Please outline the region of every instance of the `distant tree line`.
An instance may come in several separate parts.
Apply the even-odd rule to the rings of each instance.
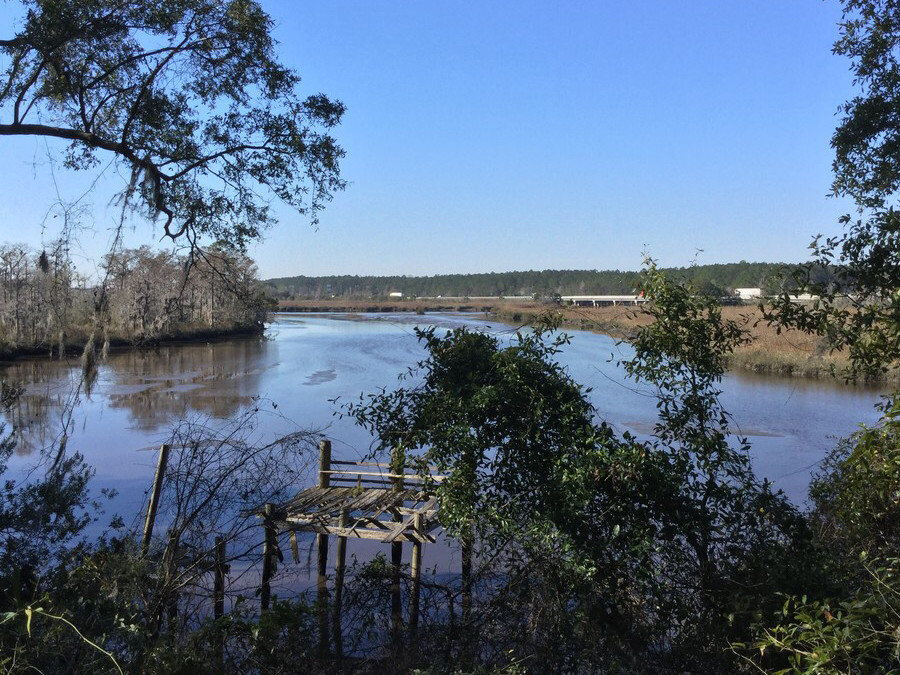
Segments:
[[[0,247],[0,343],[6,351],[45,348],[52,353],[63,354],[69,346],[80,348],[93,334],[98,340],[112,338],[138,343],[167,336],[178,336],[200,331],[242,329],[262,326],[267,307],[253,261],[239,254],[215,248],[195,253],[192,259],[167,251],[155,251],[147,247],[121,250],[107,255],[100,266],[100,278],[92,278],[77,272],[63,243],[52,246],[48,250],[38,251],[23,245],[5,244]]]
[[[523,296],[551,297],[555,295],[630,294],[637,291],[639,272],[614,270],[544,270],[424,276],[298,276],[269,279],[264,284],[278,299],[375,297],[386,296],[392,292],[400,292],[407,296],[427,297],[448,296]],[[735,263],[702,265],[664,270],[677,278],[691,282],[694,287],[711,296],[729,295],[735,288],[758,287],[775,294],[792,283],[786,271],[795,267],[786,263],[759,263],[742,261]]]

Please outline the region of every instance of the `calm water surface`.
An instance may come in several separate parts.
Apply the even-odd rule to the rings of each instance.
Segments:
[[[113,354],[103,366],[90,395],[72,396],[80,376],[79,362],[23,361],[3,365],[3,377],[22,382],[27,390],[11,419],[22,432],[22,440],[12,470],[30,465],[38,448],[54,446],[65,429],[70,450],[79,450],[96,469],[95,486],[117,488],[121,494],[117,509],[136,514],[154,471],[155,448],[167,438],[169,426],[181,419],[203,417],[225,419],[255,404],[270,412],[261,423],[261,433],[272,435],[300,427],[319,428],[333,441],[335,458],[355,459],[365,455],[372,440],[351,422],[333,416],[340,407],[331,400],[355,401],[360,393],[395,387],[398,376],[424,356],[412,330],[416,324],[446,326],[469,325],[512,337],[512,327],[475,317],[390,315],[357,317],[339,316],[279,315],[270,327],[266,339],[242,339],[206,344],[172,345],[154,351]],[[879,391],[824,382],[730,374],[723,383],[725,405],[753,446],[754,467],[797,502],[803,502],[810,474],[838,438],[852,433],[860,423],[874,423]],[[615,361],[629,356],[627,348],[604,336],[572,330],[572,342],[559,357],[578,382],[593,387],[591,396],[599,415],[619,430],[643,436],[651,431],[655,420],[655,399],[626,379]]]

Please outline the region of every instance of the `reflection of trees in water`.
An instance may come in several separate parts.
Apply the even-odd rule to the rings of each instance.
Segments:
[[[217,418],[231,417],[259,393],[259,377],[264,367],[263,356],[266,343],[258,339],[241,339],[216,343],[165,346],[153,351],[133,351],[113,357],[108,364],[115,379],[107,396],[111,408],[128,410],[132,424],[143,430],[152,431],[193,411]]]
[[[267,343],[259,339],[249,338],[210,343],[164,346],[152,351],[133,350],[113,355],[100,366],[100,377],[91,397],[104,400],[109,408],[128,411],[130,425],[143,431],[154,431],[194,412],[217,418],[232,417],[258,395]],[[66,424],[67,407],[76,406],[74,420],[78,421],[80,365],[77,361],[22,360],[8,365],[3,372],[3,380],[23,383],[26,390],[4,416],[19,437],[16,452],[24,456],[58,443]]]
[[[15,451],[19,455],[26,455],[57,445],[67,429],[71,421],[65,412],[78,404],[81,373],[77,363],[24,360],[8,365],[3,372],[3,381],[22,385],[23,393],[14,400],[4,412],[4,418],[15,433],[17,441]]]
[[[21,396],[18,400],[6,413],[7,421],[15,433],[17,441],[15,452],[20,455],[28,455],[42,448],[49,446],[58,434],[58,429],[54,428],[51,416],[53,412],[61,410],[64,404],[63,396],[57,395],[35,395],[27,394]]]

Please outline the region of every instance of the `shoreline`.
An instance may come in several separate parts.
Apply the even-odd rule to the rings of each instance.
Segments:
[[[110,353],[120,353],[129,349],[146,350],[162,346],[226,340],[244,337],[263,336],[265,326],[254,326],[252,327],[222,328],[211,328],[171,333],[137,341],[119,336],[110,336],[109,341]],[[0,347],[0,363],[7,363],[28,359],[59,359],[58,345],[45,344],[36,346]],[[65,357],[81,357],[87,342],[87,338],[77,338],[65,344]],[[97,346],[102,347],[102,343]]]

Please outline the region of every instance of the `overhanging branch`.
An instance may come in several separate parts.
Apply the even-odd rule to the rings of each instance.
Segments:
[[[109,140],[90,132],[77,129],[38,124],[17,124],[0,124],[0,135],[13,136],[40,136],[51,137],[81,142],[90,146],[113,152],[151,172],[163,180],[168,179],[165,175],[160,173],[153,163],[136,156],[132,150],[122,143]]]

